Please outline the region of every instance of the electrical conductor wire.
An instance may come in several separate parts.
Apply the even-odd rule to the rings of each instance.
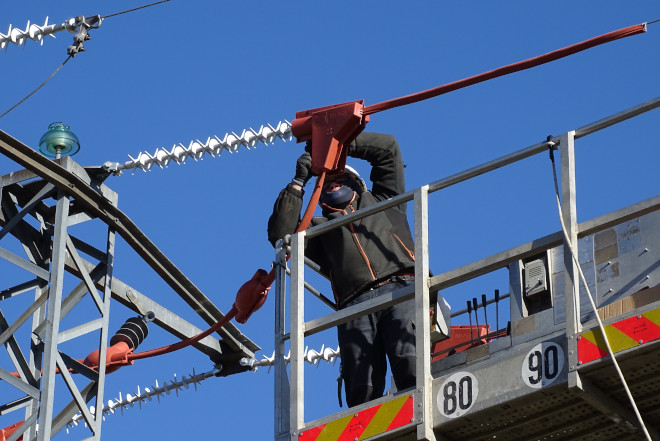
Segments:
[[[7,114],[23,103],[33,95],[54,77],[61,69],[73,56],[69,55],[67,59],[43,82],[35,89],[25,97],[13,106],[0,115],[0,118],[4,117]],[[171,0],[163,0],[138,7],[129,10],[123,11],[116,13],[103,16],[101,19],[103,19],[116,16],[146,8],[170,1]]]
[[[603,324],[598,312],[592,295],[581,267],[577,258],[574,246],[571,242],[563,219],[558,184],[553,152],[554,143],[549,140],[550,156],[553,173],[555,192],[561,227],[572,258],[576,265],[581,280],[594,313],[609,354],[629,400],[636,416],[640,424],[640,427],[648,441],[653,441],[648,431],[629,388],[612,349]]]
[[[0,115],[0,118],[4,117],[4,116],[24,102],[28,99],[41,88],[53,78],[72,57],[70,54],[67,59],[43,82],[35,89],[25,97],[13,106]]]
[[[162,0],[157,2],[156,2],[138,7],[124,11],[112,14],[106,15],[101,17],[101,19],[103,19],[120,15],[146,8],[170,1],[171,0]]]

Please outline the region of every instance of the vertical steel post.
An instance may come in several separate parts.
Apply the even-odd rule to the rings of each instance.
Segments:
[[[291,383],[290,400],[291,404],[290,427],[292,440],[297,440],[298,435],[304,424],[304,307],[304,247],[306,232],[302,231],[292,236],[291,267],[291,303],[290,348],[291,352],[290,359]]]
[[[57,196],[52,254],[51,275],[47,313],[47,323],[44,334],[44,348],[42,392],[41,404],[39,414],[39,424],[38,441],[51,440],[51,425],[53,417],[53,413],[57,352],[64,270],[69,204],[69,197],[59,189]]]
[[[417,326],[416,339],[416,391],[422,405],[422,421],[418,421],[417,430],[417,440],[436,441],[433,429],[431,359],[430,334],[429,265],[428,240],[428,192],[429,186],[425,185],[415,190],[414,203],[415,260],[415,314]]]
[[[579,282],[577,266],[571,255],[571,245],[577,249],[577,227],[575,173],[574,130],[560,136],[561,160],[561,199],[562,216],[570,244],[565,242],[563,248],[565,271],[566,326],[568,335],[575,335],[580,329],[580,321]]]
[[[565,240],[563,248],[565,281],[564,288],[566,308],[566,333],[567,337],[569,370],[568,379],[568,387],[577,387],[580,381],[577,370],[577,347],[576,338],[581,329],[580,316],[579,285],[578,268],[572,256],[571,246],[575,247],[577,254],[577,226],[576,203],[575,170],[574,131],[570,131],[560,136],[561,178],[561,213],[568,241]]]
[[[274,436],[275,441],[284,441],[289,439],[290,427],[290,414],[289,410],[290,406],[290,395],[289,384],[285,361],[286,305],[286,247],[283,240],[279,240],[276,247],[275,274],[275,309],[274,374],[275,378],[274,391]]]
[[[106,257],[107,263],[104,281],[102,318],[102,322],[99,345],[99,360],[106,360],[107,344],[109,337],[109,326],[110,306],[112,298],[112,291],[111,289],[114,261],[115,231],[108,227],[107,245],[106,248]],[[95,416],[94,441],[101,441],[101,427],[103,419],[103,411],[104,405],[103,401],[104,393],[106,369],[105,363],[100,363],[98,370],[98,384],[95,408]]]
[[[30,368],[33,376],[37,381],[37,385],[41,380],[42,373],[41,373],[43,358],[42,346],[34,332],[37,327],[43,320],[46,314],[47,303],[45,301],[33,314],[31,329],[31,338],[29,362]],[[27,421],[34,417],[38,416],[39,410],[39,400],[35,398],[31,398],[26,407],[24,420]],[[45,293],[48,288],[46,282],[42,281],[40,286],[36,288],[34,298],[35,302]],[[36,429],[35,425],[30,425],[24,433],[24,439],[29,440],[33,439],[36,434]],[[47,268],[48,261],[43,263]]]

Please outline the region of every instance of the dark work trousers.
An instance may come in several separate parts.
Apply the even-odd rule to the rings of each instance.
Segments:
[[[386,380],[386,356],[389,360],[390,367],[397,390],[401,390],[416,386],[416,366],[414,322],[415,316],[413,299],[370,314],[363,316],[338,326],[338,340],[341,354],[342,376],[345,383],[346,401],[350,407],[381,397],[384,393]],[[414,284],[414,279],[404,281],[396,281],[361,294],[346,305],[346,307],[368,300],[409,284]]]

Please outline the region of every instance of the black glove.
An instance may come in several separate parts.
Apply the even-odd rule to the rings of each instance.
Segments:
[[[303,188],[312,175],[311,170],[312,162],[312,158],[310,152],[306,152],[298,158],[296,165],[296,173],[292,183],[299,185]]]

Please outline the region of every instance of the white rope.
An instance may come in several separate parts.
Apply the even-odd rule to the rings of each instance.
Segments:
[[[556,199],[559,213],[559,218],[564,236],[569,248],[572,258],[576,265],[582,282],[586,291],[588,298],[593,310],[609,354],[630,402],[644,434],[648,441],[652,440],[641,415],[638,408],[617,361],[606,334],[605,328],[600,317],[586,280],[576,255],[574,247],[569,238],[567,230],[563,219],[557,179],[557,175],[554,160],[551,155]],[[554,143],[549,141],[549,147],[554,148]]]

